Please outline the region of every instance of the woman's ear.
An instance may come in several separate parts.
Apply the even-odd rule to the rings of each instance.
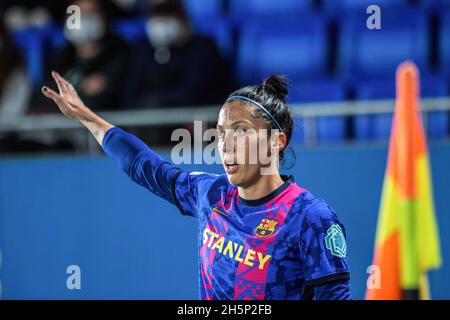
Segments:
[[[271,135],[270,144],[270,155],[275,154],[280,154],[286,146],[287,138],[285,133],[277,131],[276,133]]]
[[[287,137],[285,133],[277,131],[275,134],[271,135],[272,136],[271,143],[271,149],[273,152],[277,152],[279,153],[286,147]]]

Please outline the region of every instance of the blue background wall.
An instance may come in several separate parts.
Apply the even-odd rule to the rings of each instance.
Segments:
[[[181,216],[174,207],[133,183],[106,157],[54,157],[49,158],[4,159],[0,161],[0,246],[3,256],[0,274],[3,290],[2,297],[6,299],[52,298],[65,299],[93,298],[108,299],[198,299],[196,236],[196,224],[194,219]],[[296,150],[297,162],[295,167],[289,171],[300,185],[327,200],[336,210],[347,227],[349,254],[352,271],[352,287],[354,298],[363,299],[367,275],[365,270],[371,263],[378,209],[387,153],[386,146],[372,147],[333,147]],[[450,299],[450,233],[449,185],[450,177],[450,143],[431,144],[430,149],[437,216],[440,229],[444,266],[430,275],[433,298]],[[73,264],[81,267],[81,290],[68,290],[66,286],[66,267]],[[221,166],[191,166],[186,168],[206,171],[221,172]]]

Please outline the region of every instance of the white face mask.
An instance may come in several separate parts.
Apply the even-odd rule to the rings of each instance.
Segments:
[[[180,40],[183,31],[183,27],[179,20],[175,18],[150,18],[146,24],[146,30],[147,36],[152,45],[156,48],[166,47],[166,48]]]
[[[101,17],[97,14],[83,14],[80,19],[80,29],[69,29],[65,24],[64,33],[67,39],[74,44],[82,44],[96,41],[100,39],[104,36],[105,32],[105,25]]]

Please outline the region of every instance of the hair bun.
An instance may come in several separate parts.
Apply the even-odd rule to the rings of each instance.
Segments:
[[[271,75],[265,79],[263,83],[263,89],[267,92],[279,98],[283,99],[287,96],[288,92],[288,85],[286,77],[281,75]]]

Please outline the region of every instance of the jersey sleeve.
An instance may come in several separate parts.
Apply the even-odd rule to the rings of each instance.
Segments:
[[[206,189],[215,176],[207,173],[199,174],[186,172],[177,167],[170,162],[165,160],[139,139],[133,135],[117,127],[113,127],[106,132],[102,144],[105,153],[136,183],[162,198],[177,206],[183,215],[196,216],[197,208],[200,196],[206,193]]]
[[[313,300],[351,300],[351,293],[349,279],[341,279],[343,280],[338,280],[331,282],[329,282],[313,287],[313,294],[314,292]]]
[[[183,215],[198,217],[202,201],[207,201],[206,198],[207,192],[216,180],[218,176],[214,174],[194,171],[188,172],[180,171],[173,180],[173,186],[172,188],[174,196],[175,204]]]
[[[347,252],[346,236],[344,226],[338,219],[334,211],[327,205],[320,204],[311,208],[306,213],[300,228],[300,239],[299,244],[305,280],[308,286],[316,286],[341,280],[349,279],[349,270]]]

